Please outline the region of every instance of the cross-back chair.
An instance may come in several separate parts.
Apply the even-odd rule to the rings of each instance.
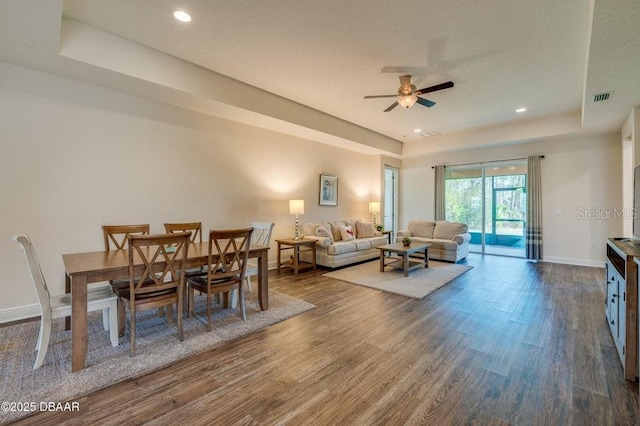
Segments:
[[[174,303],[177,307],[177,328],[179,341],[183,341],[182,307],[185,281],[184,266],[186,262],[190,238],[190,232],[153,235],[130,235],[128,239],[129,259],[129,286],[118,290],[117,293],[122,304],[130,313],[130,355],[135,357],[136,323],[136,313],[143,310],[167,307],[167,319],[171,316]],[[142,262],[142,267],[136,266],[136,262]]]
[[[251,239],[251,244],[258,245],[269,246],[271,241],[271,236],[275,223],[252,222],[252,227],[254,230]],[[245,275],[246,284],[249,291],[252,292],[251,280],[251,276],[255,276],[258,275],[258,268],[257,264],[249,262],[247,268]]]
[[[41,312],[41,323],[36,348],[38,352],[34,366],[34,370],[42,366],[49,344],[53,319],[71,316],[71,309],[70,294],[65,294],[51,297],[34,248],[30,236],[25,233],[15,235],[12,239],[20,245],[25,255],[29,272],[35,288]],[[87,310],[92,311],[102,310],[103,316],[103,324],[105,331],[109,331],[112,346],[118,346],[118,320],[117,297],[109,287],[102,287],[94,289],[89,289],[87,296],[88,303]]]
[[[239,308],[242,319],[246,321],[246,314],[244,296],[244,281],[253,227],[244,229],[224,230],[209,230],[208,266],[206,275],[193,277],[188,279],[188,295],[189,317],[192,318],[194,314],[194,290],[206,294],[207,312],[207,330],[211,332],[211,294],[224,294],[225,306],[229,304],[230,294],[233,290],[238,290]]]
[[[150,231],[150,224],[140,224],[138,225],[106,225],[102,226],[103,232],[105,250],[107,251],[127,248],[128,238],[131,235],[148,235]]]
[[[201,222],[190,222],[188,223],[164,223],[165,231],[169,233],[183,232],[190,231],[191,233],[190,243],[202,242],[202,227]],[[206,274],[206,267],[203,266],[201,267],[190,268],[186,270],[186,278],[194,276],[202,275]]]
[[[150,224],[137,224],[135,225],[102,225],[105,251],[120,250],[127,248],[129,235],[148,235],[150,231]],[[118,317],[119,323],[118,328],[120,337],[124,335],[125,327],[125,309],[118,301]],[[116,279],[108,281],[116,294],[118,290],[129,286],[129,279]]]

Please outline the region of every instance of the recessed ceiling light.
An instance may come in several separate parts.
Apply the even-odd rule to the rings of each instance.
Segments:
[[[189,22],[191,21],[191,17],[187,12],[180,10],[175,10],[173,14],[176,19],[182,22]]]
[[[515,112],[517,113],[521,113],[527,111],[527,109],[525,108],[518,108],[520,109],[516,109]]]
[[[422,130],[418,128],[417,128],[412,131],[415,133],[420,133]]]

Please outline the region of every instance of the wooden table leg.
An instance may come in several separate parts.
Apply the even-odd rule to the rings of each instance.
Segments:
[[[268,279],[268,256],[266,252],[261,254],[258,258],[258,291],[259,303],[262,311],[269,310]],[[278,260],[280,255],[280,251],[278,249]],[[279,259],[278,262],[279,265]]]
[[[65,273],[65,293],[67,294],[71,293],[71,281],[69,275]],[[70,330],[71,328],[71,317],[69,316],[65,318],[65,330]]]
[[[299,272],[299,245],[295,244],[293,248],[294,250],[294,257],[293,262],[294,276],[297,276]]]
[[[277,247],[277,271],[279,274],[281,267],[281,244],[278,240]]]
[[[409,257],[408,253],[404,252],[403,254],[404,270],[404,276],[407,277],[408,277],[409,271]]]
[[[313,271],[316,271],[317,262],[316,261],[316,253],[317,255],[316,248],[316,243],[312,244],[312,255],[313,267]]]
[[[80,371],[84,368],[87,351],[87,277],[78,275],[73,277],[71,284],[72,307],[71,324],[72,352],[72,372]]]
[[[425,258],[425,268],[428,268],[429,266],[429,261],[428,250],[428,246],[425,250],[424,254]]]
[[[380,250],[380,272],[384,272],[384,250]]]

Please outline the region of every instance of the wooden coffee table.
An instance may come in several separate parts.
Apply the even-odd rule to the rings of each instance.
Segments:
[[[427,269],[429,264],[428,250],[431,244],[412,242],[409,246],[405,246],[401,243],[389,244],[377,247],[380,251],[380,272],[384,272],[385,267],[389,266],[398,269],[402,269],[406,278],[411,270],[423,266]],[[410,254],[422,252],[424,253],[424,260],[415,257],[410,259]],[[386,253],[394,253],[400,255],[400,258],[394,257],[390,255],[386,255]],[[388,261],[388,259],[393,259],[392,261]]]

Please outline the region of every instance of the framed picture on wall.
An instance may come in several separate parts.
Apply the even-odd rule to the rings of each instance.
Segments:
[[[329,206],[337,206],[338,200],[338,177],[324,174],[320,174],[320,185],[319,204]]]

